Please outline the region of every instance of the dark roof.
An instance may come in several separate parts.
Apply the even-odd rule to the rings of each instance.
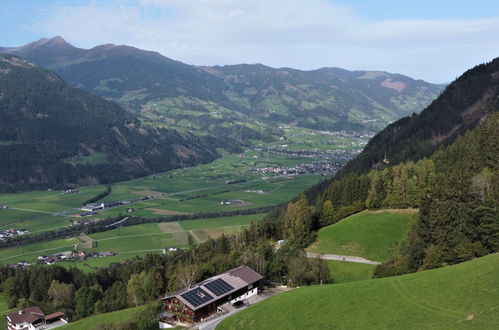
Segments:
[[[264,277],[247,266],[243,266],[229,271],[230,275],[235,276],[240,278],[248,284],[253,283],[262,279]]]
[[[49,320],[57,318],[61,318],[64,317],[64,313],[60,312],[56,312],[45,316],[45,320]]]
[[[176,294],[163,297],[165,299],[175,297],[180,300],[192,310],[197,310],[213,302],[228,296],[232,293],[257,282],[264,277],[245,265],[240,267],[236,268],[215,276],[195,285],[194,287],[182,291]]]
[[[44,319],[45,315],[42,310],[38,307],[34,306],[35,307],[29,307],[19,311],[12,313],[8,314],[7,317],[10,321],[12,323],[17,324],[25,322],[30,323],[32,323],[40,319]]]

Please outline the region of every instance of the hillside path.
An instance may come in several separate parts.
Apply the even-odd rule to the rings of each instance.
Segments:
[[[380,262],[374,261],[369,260],[361,257],[355,256],[337,255],[335,254],[322,254],[318,253],[306,252],[306,256],[309,258],[319,258],[327,260],[333,260],[349,262],[362,263],[367,264],[376,265],[380,264]]]

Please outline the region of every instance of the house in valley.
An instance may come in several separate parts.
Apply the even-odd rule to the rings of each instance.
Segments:
[[[67,324],[68,323],[64,318],[64,314],[60,312],[53,313],[46,316],[39,307],[33,306],[35,307],[29,307],[7,315],[6,318],[6,329],[11,330],[32,330],[51,329],[59,327]]]
[[[257,294],[259,289],[262,284],[263,277],[252,269],[246,266],[241,266],[210,278],[189,288],[172,295],[168,295],[162,298],[166,310],[162,314],[161,323],[173,324],[177,322],[186,323],[190,324],[199,322],[214,314],[222,312],[221,306],[228,303],[233,305]]]

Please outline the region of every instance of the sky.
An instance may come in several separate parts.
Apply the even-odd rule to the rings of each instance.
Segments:
[[[402,74],[435,83],[448,83],[468,69],[499,56],[499,1],[487,0],[464,1],[460,0],[405,1],[383,0],[126,0],[0,0],[0,47],[19,46],[44,37],[61,36],[76,47],[89,48],[102,44],[125,44],[143,49],[157,51],[166,56],[189,64],[204,65],[217,65],[247,63],[260,63],[274,67],[289,67],[306,70],[328,67],[337,67],[353,70],[379,70]]]

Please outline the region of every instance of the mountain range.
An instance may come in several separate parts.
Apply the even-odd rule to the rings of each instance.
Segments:
[[[185,166],[191,166],[200,162],[214,160],[218,155],[216,147],[232,148],[224,143],[209,136],[199,137],[189,133],[143,125],[136,115],[129,113],[116,104],[69,85],[53,72],[36,66],[18,57],[11,55],[0,55],[0,166],[0,190],[5,191],[25,189],[63,187],[69,184],[90,184],[111,182]]]
[[[75,86],[115,101],[131,112],[138,112],[169,125],[184,120],[190,121],[192,127],[205,130],[196,120],[200,113],[208,114],[213,118],[213,106],[218,109],[217,113],[227,113],[227,109],[238,118],[228,116],[227,122],[237,120],[244,123],[264,122],[269,125],[283,124],[331,130],[348,129],[361,129],[377,131],[387,124],[404,116],[419,112],[437,96],[444,86],[413,79],[406,76],[377,71],[352,71],[336,68],[325,68],[309,71],[305,71],[288,68],[273,68],[259,64],[249,64],[218,66],[194,66],[170,59],[156,52],[146,51],[132,47],[109,44],[87,49],[76,48],[59,36],[49,39],[42,39],[16,48],[0,48],[0,52],[17,55],[35,64],[50,69]],[[175,112],[161,104],[176,104],[181,113]]]

